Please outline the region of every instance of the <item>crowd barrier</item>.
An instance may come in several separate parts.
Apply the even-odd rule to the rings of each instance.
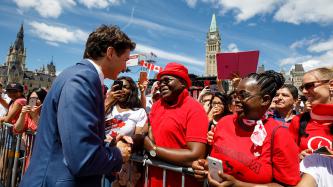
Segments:
[[[1,184],[5,187],[17,187],[29,163],[32,152],[34,141],[35,133],[29,131],[22,134],[13,134],[13,124],[3,123],[0,127],[0,169],[1,171],[0,176],[0,180]],[[149,166],[153,166],[161,168],[163,171],[163,187],[167,186],[166,185],[167,177],[167,170],[177,172],[182,175],[182,183],[178,186],[185,187],[185,175],[193,175],[193,170],[189,168],[177,166],[170,164],[157,160],[150,159],[146,156],[136,155],[132,155],[130,162],[130,167],[134,167],[134,164],[141,164],[145,167],[145,171],[144,176],[141,172],[141,177],[144,177],[144,186],[147,187],[148,183],[148,178]],[[109,187],[104,182],[106,181],[103,178],[101,187]],[[131,172],[129,176],[131,182]]]

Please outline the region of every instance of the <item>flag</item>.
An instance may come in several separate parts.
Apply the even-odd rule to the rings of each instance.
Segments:
[[[126,66],[129,67],[133,66],[137,66],[139,61],[139,55],[138,54],[134,54],[130,56],[129,55],[129,59],[126,63]]]
[[[139,65],[146,68],[150,70],[152,70],[159,73],[161,70],[162,72],[162,67],[160,66],[155,65],[151,63],[149,63],[143,60],[142,59],[139,63]]]
[[[160,66],[154,65],[154,67],[153,71],[157,72],[158,73],[162,71],[162,67]]]

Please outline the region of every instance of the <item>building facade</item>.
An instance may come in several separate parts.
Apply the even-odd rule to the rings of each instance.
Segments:
[[[45,88],[50,88],[53,81],[56,77],[56,68],[52,60],[48,65],[47,63],[46,69],[44,66],[38,70],[33,71],[26,69],[26,48],[24,48],[24,33],[23,24],[22,24],[16,38],[15,42],[10,47],[4,64],[0,68],[0,79],[2,84],[6,85],[10,83],[20,83],[25,86],[25,91],[30,91],[34,88],[44,87]]]
[[[205,71],[205,76],[217,76],[217,69],[216,58],[216,54],[221,51],[221,40],[218,26],[217,26],[215,14],[213,14],[209,31],[207,34],[206,41],[206,52]]]
[[[298,88],[302,85],[302,80],[305,73],[304,69],[302,64],[295,64],[291,69],[290,71],[291,81],[294,86]]]

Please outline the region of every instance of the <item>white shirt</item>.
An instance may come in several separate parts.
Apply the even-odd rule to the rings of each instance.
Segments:
[[[6,115],[8,111],[9,110],[4,107],[4,106],[0,104],[0,117],[2,117]],[[6,95],[8,94],[2,93],[1,92],[1,97],[8,103],[12,100]]]
[[[118,111],[116,106],[114,106],[111,112],[105,115],[105,121],[110,121],[111,128],[109,132],[106,133],[110,134],[115,133],[117,134],[131,136],[135,134],[135,131],[136,127],[142,127],[146,124],[147,120],[147,115],[144,109],[140,108],[136,110],[130,110],[122,112]]]
[[[88,60],[91,64],[92,62],[93,67],[94,66],[98,73],[101,83],[102,86],[104,86],[104,75],[100,66],[96,64],[93,60],[89,59],[85,59]]]
[[[309,156],[306,156],[300,164],[300,168],[301,172],[306,173],[312,176],[315,180],[318,187],[332,187],[333,185],[333,157],[322,155],[317,154],[313,154]]]

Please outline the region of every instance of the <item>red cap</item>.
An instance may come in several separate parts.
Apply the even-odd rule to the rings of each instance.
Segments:
[[[166,65],[166,67],[159,73],[158,73],[157,77],[158,81],[162,75],[169,75],[178,77],[186,81],[187,85],[186,85],[188,89],[191,85],[191,81],[188,75],[188,69],[184,66],[175,62],[171,62]]]

